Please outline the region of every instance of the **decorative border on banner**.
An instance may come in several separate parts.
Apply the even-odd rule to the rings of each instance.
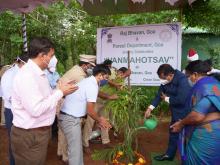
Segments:
[[[179,60],[178,56],[179,58],[178,54],[179,56],[178,52],[179,44],[178,43],[179,29],[179,24],[167,24],[171,29],[172,31],[176,32],[177,38],[177,43],[176,41],[177,45],[177,69],[179,65],[178,60],[179,62]],[[181,69],[181,66],[180,67]]]
[[[167,24],[170,28],[172,31],[176,32],[177,36],[179,35],[179,25],[177,24]]]
[[[107,34],[107,32],[112,28],[103,28],[101,31],[101,38],[102,40],[103,36]]]
[[[111,28],[104,28],[102,29],[101,30],[101,41],[100,39],[101,43],[101,55],[102,53],[102,41],[103,35],[104,37]],[[101,57],[103,56],[100,56],[100,61],[102,61]]]

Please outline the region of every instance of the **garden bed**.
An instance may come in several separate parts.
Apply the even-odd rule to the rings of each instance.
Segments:
[[[150,131],[141,130],[138,134],[139,146],[138,144],[139,152],[146,157],[147,164],[151,164],[151,153],[159,153],[165,151],[167,146],[168,134],[168,127],[169,123],[166,121],[162,122],[160,122],[158,126],[155,130],[150,132]],[[1,164],[5,165],[8,164],[7,153],[8,142],[7,139],[7,133],[5,128],[1,126],[0,129],[0,160]],[[57,142],[57,138],[51,140],[48,150],[47,165],[62,165],[62,163],[56,155]],[[91,155],[85,155],[84,153],[84,161],[85,165],[105,165],[105,161],[96,161],[92,160]],[[96,150],[103,149],[101,144],[91,144],[91,148],[92,150]],[[111,135],[111,139],[114,145],[122,141],[122,138],[116,139]],[[111,134],[112,135],[112,131]]]

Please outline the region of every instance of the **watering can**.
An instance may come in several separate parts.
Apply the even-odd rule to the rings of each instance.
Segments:
[[[158,122],[155,116],[151,115],[151,118],[145,119],[144,122],[143,126],[139,127],[138,128],[138,129],[142,129],[153,130],[155,129],[158,123]]]

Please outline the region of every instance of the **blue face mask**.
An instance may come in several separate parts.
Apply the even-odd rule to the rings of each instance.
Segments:
[[[104,80],[106,79],[100,81],[100,87],[106,85],[108,82],[108,80]]]

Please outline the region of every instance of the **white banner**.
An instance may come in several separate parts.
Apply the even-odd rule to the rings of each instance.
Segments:
[[[128,57],[128,51],[130,51],[132,76],[131,74],[131,85],[146,86],[156,86],[160,85],[159,78],[156,72],[158,68],[161,64],[167,63],[172,65],[176,69],[181,69],[181,23],[173,23],[171,24],[154,24],[135,26],[119,27],[101,28],[97,29],[97,63],[102,63],[105,59],[109,59],[113,61],[113,66],[118,69],[121,67],[127,67]]]

